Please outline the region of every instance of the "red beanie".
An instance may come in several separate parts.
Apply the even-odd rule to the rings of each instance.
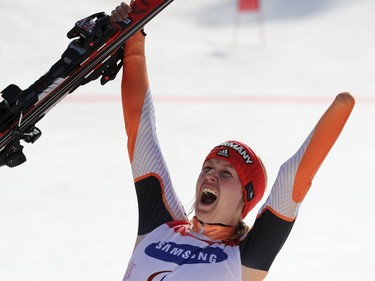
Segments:
[[[248,146],[240,142],[229,140],[213,148],[204,161],[215,158],[227,161],[234,167],[238,175],[243,188],[244,203],[245,202],[242,214],[242,218],[245,218],[248,213],[261,199],[265,191],[266,183],[266,172],[260,159]]]

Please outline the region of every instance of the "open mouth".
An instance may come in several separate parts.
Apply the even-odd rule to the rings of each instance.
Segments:
[[[208,188],[203,188],[201,197],[200,201],[202,204],[209,205],[215,202],[217,198],[216,192],[212,189]]]

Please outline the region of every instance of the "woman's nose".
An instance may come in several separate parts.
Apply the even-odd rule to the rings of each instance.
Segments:
[[[209,170],[206,174],[206,178],[209,180],[217,181],[217,174],[215,170],[213,169]]]

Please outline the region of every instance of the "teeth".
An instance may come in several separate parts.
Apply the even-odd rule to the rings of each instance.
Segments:
[[[200,202],[205,205],[209,205],[213,203],[217,200],[217,196],[216,191],[208,187],[204,187],[202,190],[201,199],[200,197]]]
[[[202,191],[204,193],[208,193],[212,194],[217,197],[217,195],[215,191],[216,190],[214,190],[210,188],[204,187]]]

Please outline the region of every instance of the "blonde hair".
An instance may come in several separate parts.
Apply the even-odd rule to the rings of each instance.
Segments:
[[[234,241],[240,239],[246,235],[250,230],[250,228],[243,220],[239,221],[235,229],[235,233],[229,239],[229,241]]]

